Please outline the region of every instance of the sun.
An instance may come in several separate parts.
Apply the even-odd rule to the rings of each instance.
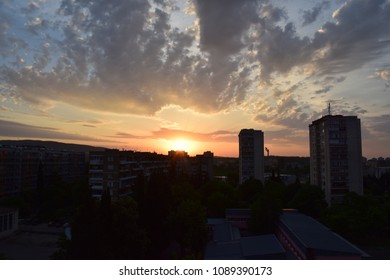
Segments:
[[[172,149],[178,151],[184,151],[189,152],[187,151],[191,150],[191,145],[190,141],[183,139],[172,140]]]

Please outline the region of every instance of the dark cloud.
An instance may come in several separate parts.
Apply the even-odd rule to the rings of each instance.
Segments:
[[[256,44],[257,54],[258,52],[257,58],[261,66],[261,77],[264,81],[268,81],[271,77],[271,74],[276,73],[283,74],[289,72],[294,67],[309,62],[313,51],[310,48],[310,40],[306,37],[302,38],[298,36],[293,23],[289,22],[283,28],[278,25],[271,25],[265,24],[259,27],[259,39]]]
[[[305,26],[312,23],[317,20],[317,18],[324,9],[328,9],[330,6],[330,2],[328,1],[324,1],[320,3],[318,3],[310,10],[303,11],[303,21],[302,26]]]
[[[257,1],[249,0],[242,0],[238,1],[234,0],[224,0],[223,2],[216,0],[196,0],[195,4],[199,20],[200,30],[200,45],[201,49],[212,53],[214,52],[221,53],[224,55],[230,55],[239,52],[245,45],[244,38],[251,25],[259,20],[257,12],[258,12],[259,6]]]
[[[332,85],[328,85],[324,86],[324,87],[320,89],[315,91],[315,94],[321,94],[329,92],[334,86]]]
[[[387,38],[390,31],[390,3],[385,0],[357,0],[353,1],[348,1],[333,14],[334,22],[328,22],[324,24],[320,32],[316,33],[312,43],[312,47],[315,52],[314,63],[319,74],[342,73],[357,69],[369,61],[379,57],[385,53],[389,46],[389,42],[382,41],[383,38]]]
[[[16,122],[10,121],[0,120],[0,124],[1,136],[6,137],[16,137],[25,138],[32,139],[30,138],[45,139],[73,140],[78,141],[106,141],[91,137],[77,134],[71,134],[62,132],[57,129],[46,127],[28,125]]]

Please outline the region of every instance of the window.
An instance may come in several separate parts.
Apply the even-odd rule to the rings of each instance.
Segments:
[[[13,227],[13,213],[10,213],[9,216],[9,229],[11,230]]]
[[[113,170],[114,169],[114,165],[112,164],[108,164],[107,167],[108,170]]]
[[[8,215],[4,215],[3,218],[3,230],[6,231],[8,230]]]

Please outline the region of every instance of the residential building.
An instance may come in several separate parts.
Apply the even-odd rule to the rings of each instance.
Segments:
[[[358,194],[363,194],[362,148],[360,120],[355,116],[327,115],[313,122],[309,127],[310,137],[310,178],[311,184],[319,186],[325,191],[326,200],[329,205],[341,202],[345,194],[349,192],[354,192]]]
[[[91,151],[89,159],[89,183],[92,189],[92,196],[98,199],[100,199],[103,193],[103,190],[108,189],[112,198],[116,199],[122,196],[129,195],[132,191],[132,189],[136,182],[138,176],[143,176],[147,181],[153,173],[159,172],[163,172],[167,173],[169,164],[167,157],[163,155],[154,153],[129,151],[121,151],[117,149],[107,149],[103,151]]]
[[[41,146],[22,146],[0,145],[0,196],[17,194],[23,191],[33,190],[39,187],[49,187],[54,181],[59,179],[65,182],[69,182],[81,177],[85,174],[85,154],[81,152],[62,150],[57,150],[51,149]]]
[[[192,176],[193,180],[200,184],[204,184],[204,183],[213,179],[213,163],[214,155],[211,151],[207,151],[200,155],[195,155],[197,156],[191,158]]]
[[[239,134],[239,183],[241,184],[247,180],[252,178],[264,182],[264,134],[261,130],[247,129],[242,129]]]
[[[208,150],[201,155],[197,155],[194,157],[190,157],[187,152],[183,151],[176,151],[172,150],[168,152],[168,159],[169,157],[171,176],[174,177],[188,177],[191,181],[197,185],[201,185],[208,181],[213,179],[214,154]]]

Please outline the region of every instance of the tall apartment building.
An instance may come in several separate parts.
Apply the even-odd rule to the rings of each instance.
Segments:
[[[257,179],[264,182],[264,134],[261,130],[247,129],[242,129],[239,134],[239,182],[240,184],[251,178]]]
[[[327,115],[319,119],[314,121],[309,125],[310,141],[310,178],[311,184],[319,186],[325,191],[326,200],[329,204],[341,202],[345,194],[349,192],[354,192],[358,194],[363,194],[362,152],[360,119],[355,116]]]

